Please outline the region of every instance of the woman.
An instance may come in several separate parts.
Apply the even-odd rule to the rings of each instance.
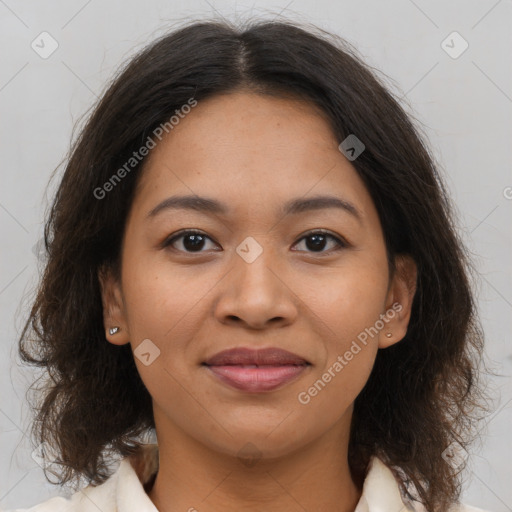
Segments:
[[[220,21],[199,21],[164,36],[131,60],[105,92],[73,148],[45,228],[48,263],[33,307],[19,343],[23,360],[46,369],[51,377],[42,387],[34,430],[47,471],[64,483],[86,480],[89,486],[69,499],[53,498],[30,509],[34,511],[128,511],[333,510],[346,512],[480,510],[459,503],[464,454],[474,433],[483,394],[477,380],[483,342],[468,278],[470,266],[455,230],[448,197],[428,149],[403,109],[347,43],[314,27],[302,28],[290,22],[262,22],[239,28]],[[141,436],[155,430],[157,443],[141,445]]]

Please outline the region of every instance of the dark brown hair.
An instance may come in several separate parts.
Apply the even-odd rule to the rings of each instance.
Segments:
[[[61,484],[81,476],[96,486],[109,476],[112,456],[125,456],[137,450],[137,437],[154,427],[151,399],[137,372],[129,345],[115,346],[105,340],[98,270],[109,267],[119,272],[120,251],[125,222],[145,159],[139,163],[101,199],[93,192],[104,185],[157,128],[193,97],[196,101],[241,89],[277,96],[292,95],[314,104],[324,113],[340,143],[352,133],[365,144],[365,150],[352,164],[369,190],[381,219],[391,271],[396,254],[411,254],[418,267],[417,287],[407,336],[398,343],[378,352],[371,376],[355,402],[349,449],[349,463],[354,474],[364,475],[371,455],[377,455],[394,470],[404,493],[413,494],[432,512],[446,509],[460,498],[460,474],[441,455],[454,440],[465,448],[474,440],[475,426],[483,407],[483,389],[479,380],[484,342],[469,281],[472,268],[455,228],[454,214],[436,165],[418,130],[392,93],[346,41],[311,25],[302,27],[289,21],[255,21],[242,27],[221,20],[202,20],[174,30],[140,52],[117,74],[93,110],[72,148],[45,226],[46,267],[33,306],[20,338],[21,360],[45,368],[48,376],[36,390],[34,438],[53,447],[60,462],[58,478]]]

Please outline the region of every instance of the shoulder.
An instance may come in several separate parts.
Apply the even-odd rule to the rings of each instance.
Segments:
[[[98,512],[99,509],[103,512],[112,512],[116,511],[116,492],[118,471],[99,486],[88,486],[75,492],[71,497],[64,497],[60,496],[51,498],[28,508],[8,510],[0,509],[0,512]]]
[[[142,486],[156,473],[158,466],[158,451],[155,445],[147,445],[141,447],[136,454],[127,457],[121,460],[117,470],[102,484],[95,486],[90,485],[76,492],[70,498],[60,497],[54,497],[29,508],[8,510],[0,510],[0,512],[130,512],[158,512]]]
[[[77,506],[77,502],[74,502],[70,499],[59,496],[52,498],[28,508],[19,509],[21,508],[12,509],[8,510],[0,509],[0,512],[66,512],[87,510]]]
[[[450,512],[490,512],[490,511],[479,508],[464,504],[460,504],[455,506],[450,509]]]
[[[418,502],[410,502],[402,493],[398,481],[389,467],[377,456],[373,456],[370,462],[368,471],[364,482],[361,500],[356,508],[355,512],[392,512],[409,510],[416,512],[426,512],[425,507]],[[491,512],[486,510],[461,503],[451,506],[448,512]]]

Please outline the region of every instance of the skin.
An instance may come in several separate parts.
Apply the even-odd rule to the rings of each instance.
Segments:
[[[147,367],[135,356],[138,372],[151,395],[160,454],[160,468],[149,496],[160,512],[197,511],[353,511],[362,493],[361,483],[349,469],[347,453],[354,400],[367,382],[378,350],[399,342],[406,333],[415,288],[416,266],[408,256],[397,259],[398,271],[390,277],[381,224],[371,197],[349,160],[343,155],[325,117],[312,105],[297,99],[276,98],[242,91],[201,101],[152,151],[140,180],[127,221],[123,242],[121,279],[118,283],[110,273],[100,275],[108,342],[119,345],[130,343],[133,350],[148,338],[161,352]],[[278,347],[295,353],[312,363],[300,377],[275,391],[249,394],[221,383],[201,362],[222,350],[238,346],[255,348]],[[298,393],[307,391],[350,346],[363,330],[373,325],[397,302],[403,308],[385,325],[321,391],[306,404],[298,402]],[[225,215],[169,208],[148,219],[148,213],[170,195],[202,195],[225,203],[230,211]],[[355,205],[361,220],[342,209],[327,208],[282,216],[278,210],[287,200],[325,194],[336,196]],[[161,243],[182,229],[196,229],[208,236],[195,252],[186,235],[165,248]],[[250,235],[264,251],[249,264],[235,250]],[[349,245],[339,248],[330,237],[317,249],[305,235],[322,228]],[[107,332],[113,325],[121,328],[114,336]]]

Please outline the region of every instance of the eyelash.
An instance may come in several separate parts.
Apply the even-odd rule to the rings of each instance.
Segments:
[[[323,235],[335,241],[337,245],[336,249],[316,252],[312,251],[306,251],[316,255],[327,254],[335,252],[348,247],[349,245],[345,240],[330,233],[324,230],[314,230],[303,235],[297,242],[298,243],[303,240],[314,235]],[[204,233],[197,230],[191,229],[185,231],[179,232],[166,239],[161,245],[162,249],[169,247],[173,250],[187,254],[200,254],[206,251],[199,251],[195,252],[191,251],[183,251],[170,247],[175,241],[188,235],[201,235],[214,241]]]

